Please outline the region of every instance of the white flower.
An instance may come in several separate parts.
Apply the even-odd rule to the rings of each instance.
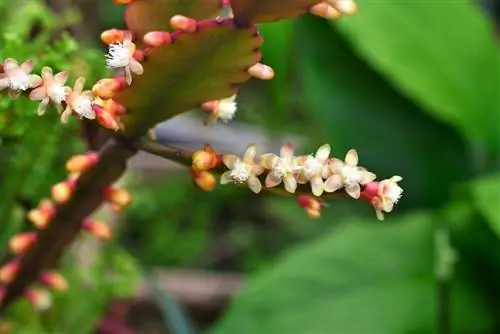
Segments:
[[[32,100],[40,100],[41,102],[38,109],[38,114],[43,115],[51,101],[55,104],[59,112],[62,113],[62,108],[61,104],[71,92],[71,88],[64,86],[68,78],[68,72],[60,72],[53,76],[53,70],[49,67],[44,67],[42,70],[42,85],[36,88],[30,93],[29,98]]]
[[[393,210],[394,206],[399,200],[403,194],[403,190],[398,184],[398,182],[402,181],[402,177],[397,175],[385,180],[381,181],[379,184],[378,194],[371,201],[376,211],[377,217],[380,221],[384,219],[383,212],[389,213]]]
[[[73,111],[78,114],[82,118],[95,119],[96,115],[92,107],[93,98],[93,94],[91,90],[83,91],[83,89],[85,82],[85,78],[79,77],[75,82],[74,87],[72,91],[67,98],[66,101],[67,106],[61,116],[61,122],[66,123],[69,117]]]
[[[125,72],[125,76],[127,84],[131,86],[132,80],[132,73],[139,75],[143,74],[144,69],[141,63],[134,58],[134,54],[136,50],[136,45],[132,42],[130,36],[121,42],[114,43],[109,45],[108,53],[106,56],[106,63],[108,68],[123,69]]]
[[[317,151],[315,156],[311,155],[301,159],[302,165],[303,167],[302,172],[299,176],[299,182],[302,183],[310,182],[311,186],[312,193],[316,196],[321,196],[324,190],[324,183],[323,178],[326,176],[328,169],[327,163],[331,149],[330,145],[326,144],[320,147]]]
[[[366,184],[372,181],[376,178],[376,175],[361,167],[357,167],[359,158],[356,150],[352,149],[347,152],[345,159],[345,163],[338,160],[332,160],[330,163],[330,168],[333,173],[325,182],[325,192],[333,192],[343,187],[348,195],[356,199],[360,197],[361,189],[360,185]]]
[[[283,180],[285,190],[291,193],[295,193],[297,186],[297,181],[294,174],[301,171],[303,167],[299,166],[293,155],[294,153],[293,147],[291,143],[286,143],[281,147],[280,156],[269,153],[261,156],[261,163],[265,168],[270,170],[266,178],[265,183],[266,187],[273,187],[279,185]]]
[[[41,84],[42,80],[40,76],[32,74],[30,74],[33,69],[33,65],[32,61],[28,60],[19,65],[15,59],[7,58],[3,64],[3,71],[5,72],[0,74],[0,90],[9,89],[9,95],[12,99],[16,99],[20,95],[21,91],[24,91],[28,89],[33,88]]]
[[[222,174],[220,182],[222,184],[232,183],[241,184],[247,184],[250,189],[255,193],[259,193],[261,191],[262,187],[261,183],[257,176],[263,173],[264,168],[255,163],[256,151],[256,145],[252,144],[247,147],[247,148],[242,159],[235,155],[227,154],[222,157],[223,162],[229,170]]]
[[[205,121],[206,125],[213,123],[219,119],[225,123],[231,121],[235,116],[237,110],[236,95],[231,96],[231,97],[223,99],[216,101],[212,101],[207,104],[210,110],[210,114]]]

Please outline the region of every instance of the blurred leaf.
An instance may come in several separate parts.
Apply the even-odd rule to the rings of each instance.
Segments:
[[[494,72],[498,69],[500,57],[495,42],[493,25],[488,22],[485,15],[474,1],[429,2],[423,1],[381,1],[359,0],[359,12],[355,16],[339,21],[337,26],[348,36],[362,56],[383,73],[403,92],[435,116],[453,125],[473,139],[497,147],[500,142],[497,121],[499,116],[498,101],[498,77]]]
[[[472,187],[473,194],[476,206],[481,213],[489,223],[492,229],[500,236],[500,174],[495,174],[484,178],[482,178],[473,182]]]
[[[301,82],[301,89],[305,108],[316,121],[328,141],[332,145],[333,155],[342,158],[349,148],[356,148],[360,155],[360,164],[374,172],[382,179],[397,174],[404,177],[403,186],[405,190],[405,196],[398,207],[443,204],[446,200],[450,185],[468,175],[467,154],[461,139],[453,129],[438,123],[425,115],[413,104],[399,95],[378,75],[369,68],[353,54],[343,39],[331,29],[326,21],[312,18],[303,18],[298,21],[297,33],[295,38],[298,57],[296,66]]]
[[[231,0],[231,6],[233,10],[236,21],[237,20],[245,22],[250,21],[257,23],[268,22],[272,22],[286,18],[292,18],[307,13],[307,9],[322,1],[320,0],[268,0],[264,1],[258,0]]]
[[[284,20],[270,24],[260,24],[259,31],[264,38],[264,43],[260,49],[263,55],[263,62],[274,69],[276,76],[268,82],[270,93],[270,97],[273,104],[273,110],[272,117],[275,119],[282,119],[286,116],[287,108],[286,102],[289,95],[289,91],[284,89],[289,79],[289,73],[290,63],[293,41],[293,32],[294,22],[291,20]],[[271,115],[266,115],[266,117],[271,117]]]
[[[428,213],[411,214],[389,224],[368,224],[362,221],[350,221],[313,243],[296,249],[283,258],[273,267],[255,277],[236,300],[223,320],[214,330],[214,334],[253,333],[265,334],[288,333],[300,334],[311,333],[343,333],[347,334],[378,333],[428,333],[434,330],[437,304],[433,268],[433,218]],[[465,332],[486,332],[491,320],[484,307],[462,283],[454,283],[451,311],[453,328]]]

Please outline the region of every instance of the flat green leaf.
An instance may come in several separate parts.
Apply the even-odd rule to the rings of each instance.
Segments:
[[[252,22],[256,23],[271,22],[287,18],[292,18],[307,13],[309,8],[316,4],[322,2],[322,0],[240,0],[230,0],[236,22]]]
[[[125,12],[125,22],[129,30],[133,32],[136,37],[140,38],[146,33],[152,31],[171,31],[172,29],[169,24],[170,18],[176,15],[183,15],[198,20],[213,18],[218,15],[222,7],[221,0],[140,0],[127,4]]]
[[[273,266],[260,274],[250,281],[240,296],[235,300],[226,316],[215,328],[214,334],[265,334],[288,333],[298,334],[315,333],[369,334],[378,333],[430,333],[434,331],[437,311],[437,298],[433,265],[433,224],[431,215],[419,212],[388,224],[368,224],[362,221],[352,221],[346,222],[320,239],[288,253]],[[462,283],[454,282],[451,310],[453,329],[465,332],[486,332],[490,321],[484,307]]]
[[[412,103],[400,95],[351,51],[350,47],[340,35],[331,29],[327,21],[309,17],[298,19],[295,37],[297,54],[296,67],[301,84],[301,96],[304,102],[303,107],[314,120],[327,141],[332,145],[333,155],[342,158],[351,147],[358,150],[361,165],[376,173],[382,179],[397,174],[404,178],[402,183],[405,193],[397,208],[398,212],[404,207],[430,205],[440,206],[446,202],[448,190],[456,182],[466,177],[469,168],[465,162],[469,160],[465,146],[458,134],[453,129],[434,120],[423,113]]]
[[[127,108],[127,113],[122,120],[125,125],[125,132],[130,135],[141,135],[161,121],[180,113],[198,107],[202,102],[229,97],[235,93],[235,85],[240,84],[250,79],[250,75],[245,71],[260,60],[258,49],[263,39],[256,35],[255,28],[243,29],[236,27],[231,19],[222,21],[202,21],[196,33],[173,33],[174,43],[152,49],[147,55],[144,64],[144,74],[134,77],[131,87],[116,95],[115,100]]]
[[[499,142],[498,125],[499,112],[498,105],[498,71],[500,58],[495,42],[493,25],[487,21],[486,16],[474,1],[429,2],[421,1],[381,1],[359,0],[359,11],[355,16],[338,21],[338,26],[349,38],[359,52],[361,56],[383,73],[400,90],[436,117],[451,124],[474,140],[497,147]]]
[[[472,190],[476,207],[488,221],[492,229],[500,236],[500,174],[496,174],[482,178],[473,182],[472,185]]]

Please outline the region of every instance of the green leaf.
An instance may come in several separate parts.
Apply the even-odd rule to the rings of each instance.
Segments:
[[[354,148],[359,152],[361,165],[376,173],[381,180],[396,174],[404,178],[402,185],[405,190],[405,194],[397,209],[410,206],[433,205],[438,206],[447,201],[446,195],[453,184],[466,176],[469,168],[466,163],[468,158],[464,143],[453,129],[435,121],[422,112],[412,103],[400,95],[393,89],[376,73],[354,55],[349,46],[335,30],[334,32],[326,21],[310,17],[305,17],[298,20],[295,38],[298,50],[296,67],[301,84],[301,95],[304,101],[304,107],[323,133],[326,141],[332,145],[333,156],[342,158],[349,149]]]
[[[454,126],[472,139],[487,144],[498,146],[499,141],[498,128],[498,75],[494,74],[500,63],[500,58],[495,42],[493,25],[488,22],[478,5],[472,1],[432,2],[412,1],[381,1],[359,0],[359,11],[355,16],[339,21],[338,26],[349,38],[364,59],[374,66],[411,99],[420,104],[432,115]]]
[[[127,5],[125,12],[125,21],[128,29],[134,33],[139,39],[148,32],[153,31],[171,31],[172,29],[169,24],[170,18],[176,15],[183,15],[197,20],[213,18],[219,13],[222,7],[220,0],[142,0],[140,1],[135,1]]]
[[[475,205],[484,217],[489,223],[492,229],[500,236],[500,174],[494,174],[487,177],[482,178],[473,182],[472,187],[473,196]]]
[[[264,1],[260,0],[232,0],[230,1],[236,22],[252,22],[256,23],[271,22],[287,18],[292,18],[307,13],[309,8],[323,1],[321,0],[268,0]]]
[[[116,101],[127,108],[127,113],[122,119],[125,125],[125,132],[130,135],[141,135],[161,121],[180,113],[198,107],[202,102],[229,97],[235,93],[234,85],[247,81],[251,77],[245,70],[260,60],[260,53],[256,50],[262,42],[261,38],[256,35],[254,28],[244,29],[237,28],[231,19],[221,21],[204,21],[199,23],[197,33],[177,33],[173,34],[174,41],[170,44],[154,48],[147,54],[144,64],[144,74],[134,77],[131,87],[116,95]]]
[[[258,275],[250,281],[242,293],[234,302],[226,316],[215,328],[214,334],[226,334],[327,333],[361,334],[366,333],[429,333],[434,331],[437,311],[437,298],[433,267],[433,217],[426,213],[416,213],[389,224],[368,224],[363,221],[349,221],[334,229],[330,233],[318,240],[288,253],[272,267]],[[453,328],[466,332],[485,332],[489,325],[489,315],[484,312],[484,307],[461,282],[454,282],[451,311]]]

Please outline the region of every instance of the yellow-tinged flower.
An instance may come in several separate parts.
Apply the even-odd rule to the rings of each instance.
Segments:
[[[81,117],[79,118],[95,119],[96,115],[92,107],[94,96],[92,90],[82,91],[85,83],[85,77],[79,77],[75,82],[72,92],[69,95],[66,100],[67,105],[64,111],[61,116],[61,122],[66,123],[69,117],[73,111]]]
[[[356,199],[360,197],[361,189],[360,185],[364,185],[376,179],[375,174],[368,171],[364,168],[358,166],[359,157],[356,150],[352,149],[347,152],[347,153],[343,162],[337,159],[332,159],[329,164],[330,170],[332,173],[325,182],[324,190],[327,192],[333,192],[343,187],[348,195]]]
[[[223,184],[233,183],[240,184],[246,184],[254,193],[258,193],[261,191],[262,187],[261,183],[257,176],[263,173],[264,169],[263,167],[255,163],[256,154],[257,152],[255,144],[251,144],[247,148],[241,160],[240,157],[231,154],[223,155],[222,160],[225,166],[230,170],[222,173],[220,183]]]
[[[53,70],[49,67],[43,67],[41,72],[42,76],[42,85],[32,90],[29,96],[31,100],[41,101],[38,110],[38,115],[43,115],[45,112],[50,102],[54,103],[59,112],[62,113],[62,106],[61,104],[71,92],[71,87],[64,86],[69,76],[68,72],[60,72],[54,75]]]
[[[298,164],[294,156],[294,149],[292,143],[286,143],[281,147],[280,156],[270,153],[265,154],[260,157],[261,165],[270,171],[269,172],[265,181],[265,187],[275,187],[283,182],[286,192],[295,193],[297,186],[296,173],[300,172],[303,167]]]
[[[3,69],[4,73],[0,73],[0,90],[8,89],[9,96],[13,99],[16,99],[22,91],[39,86],[42,82],[42,78],[38,75],[30,74],[33,69],[33,64],[31,60],[27,60],[20,65],[15,59],[7,58],[3,64]]]
[[[215,122],[219,119],[225,123],[231,121],[234,117],[237,110],[236,95],[223,99],[215,101],[211,101],[203,104],[203,106],[206,110],[210,112],[210,114],[205,121],[205,125],[211,124]]]
[[[321,196],[324,190],[324,182],[323,178],[325,178],[328,171],[328,167],[327,163],[330,155],[331,148],[329,144],[324,144],[316,152],[315,156],[311,155],[301,159],[303,164],[302,172],[299,176],[299,183],[305,183],[310,182],[311,186],[312,193],[316,196]]]
[[[128,36],[121,42],[117,42],[109,45],[108,53],[106,56],[106,63],[109,68],[120,69],[124,70],[127,84],[131,86],[132,80],[132,73],[139,75],[143,74],[144,70],[143,66],[139,61],[134,58],[134,54],[136,50],[136,45],[132,41],[130,36]]]

